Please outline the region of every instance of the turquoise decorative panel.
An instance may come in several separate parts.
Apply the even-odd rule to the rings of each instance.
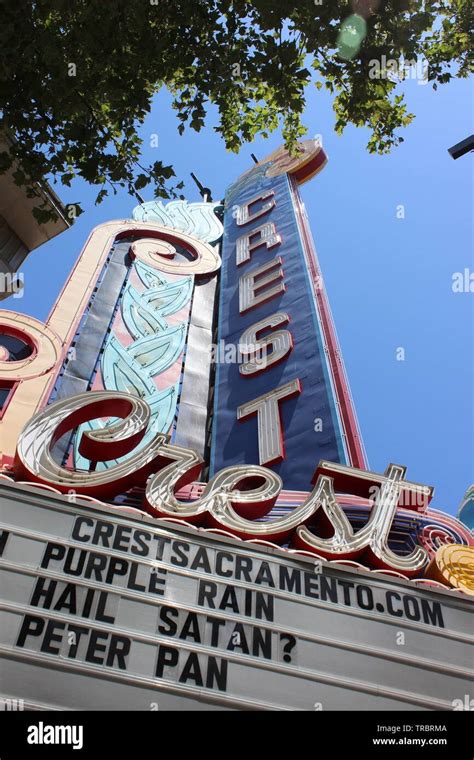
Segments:
[[[153,435],[170,432],[176,413],[180,381],[174,381],[163,387],[169,381],[168,372],[175,376],[180,369],[179,363],[185,347],[190,305],[194,286],[194,276],[173,277],[136,260],[132,264],[127,283],[121,298],[120,309],[105,344],[100,364],[100,372],[94,386],[113,390],[124,391],[143,398],[149,403],[152,413],[151,426],[140,446],[145,446]],[[133,214],[134,220],[151,222],[184,232],[209,243],[219,240],[222,234],[222,225],[215,212],[219,205],[214,203],[189,203],[185,201],[174,201],[167,204],[154,201],[136,207]],[[88,469],[90,464],[78,451],[78,443],[83,431],[104,427],[114,421],[94,420],[79,427],[75,440],[73,453],[75,467]],[[114,461],[96,463],[98,470],[113,466]],[[186,315],[180,319],[180,312],[187,309]]]

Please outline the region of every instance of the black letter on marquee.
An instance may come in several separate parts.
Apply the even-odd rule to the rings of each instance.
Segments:
[[[213,600],[217,594],[217,584],[210,582],[206,582],[199,580],[198,601],[198,605],[203,606],[207,604],[210,608],[215,609],[215,605]]]
[[[265,659],[271,659],[271,652],[272,634],[271,630],[254,627],[253,630],[253,639],[252,652],[253,656],[260,657],[261,653]]]
[[[186,618],[180,633],[179,638],[183,640],[190,638],[197,643],[201,643],[201,638],[198,620],[198,616],[194,612],[189,612]]]
[[[322,601],[326,601],[329,598],[331,602],[337,603],[337,593],[336,578],[328,578],[321,574],[320,581],[320,597]]]
[[[282,564],[279,569],[280,576],[279,583],[280,589],[283,590],[287,589],[289,592],[293,592],[297,594],[301,594],[301,574],[299,570],[288,568]]]
[[[2,557],[9,536],[9,532],[5,530],[1,530],[0,533],[0,557]]]
[[[389,614],[395,616],[400,617],[403,615],[403,611],[400,609],[396,610],[393,606],[392,600],[401,601],[401,596],[396,592],[392,591],[388,591],[386,594],[387,607]]]
[[[214,680],[217,686],[220,691],[226,691],[227,685],[227,660],[220,660],[221,665],[219,670],[218,660],[211,655],[208,659],[208,665],[206,681],[206,688],[214,689]]]
[[[160,610],[160,619],[169,627],[167,628],[162,625],[158,626],[158,632],[162,634],[172,636],[176,635],[177,629],[177,625],[175,621],[170,618],[178,618],[178,610],[172,607],[162,606]]]
[[[444,628],[444,623],[441,606],[439,602],[431,602],[426,599],[422,599],[421,602],[423,617],[424,622],[431,624],[437,625]]]
[[[39,602],[40,602],[41,597],[44,597],[44,602],[41,606],[45,609],[50,609],[51,605],[57,585],[57,580],[50,580],[48,586],[48,579],[42,577],[38,577],[33,593],[31,601],[31,606],[40,606]]]
[[[179,657],[178,650],[174,648],[161,645],[158,648],[158,655],[155,675],[159,678],[163,677],[163,673],[165,666],[176,667]]]
[[[274,597],[268,594],[258,591],[256,592],[255,607],[255,617],[258,619],[264,619],[264,618],[270,622],[274,620]]]
[[[29,635],[36,636],[40,636],[44,628],[45,620],[39,617],[31,615],[25,615],[16,644],[19,647],[24,647],[26,639]]]
[[[68,658],[75,659],[77,654],[81,638],[83,634],[88,634],[90,629],[84,626],[74,624],[70,623],[68,626],[68,633],[73,633],[74,637],[69,647],[68,654]]]
[[[179,683],[185,683],[190,680],[194,681],[197,686],[203,686],[203,681],[198,656],[196,653],[191,652],[188,657],[187,661],[179,678]]]
[[[57,560],[62,559],[65,555],[66,548],[60,544],[56,544],[49,541],[46,546],[43,558],[41,564],[41,568],[47,568],[49,564],[50,560]]]
[[[64,631],[66,628],[66,624],[52,620],[47,621],[46,631],[41,644],[41,652],[60,655],[61,647],[53,645],[52,642],[62,643],[62,634],[57,634],[55,630]]]
[[[114,659],[117,658],[117,662],[119,669],[126,670],[126,657],[129,653],[131,645],[131,640],[127,637],[116,635],[112,635],[106,662],[107,666],[112,667],[114,666]]]
[[[87,542],[91,540],[90,534],[86,536],[81,535],[81,531],[80,530],[82,525],[93,527],[94,521],[90,518],[84,517],[82,516],[77,518],[74,524],[72,534],[72,538],[78,541]]]

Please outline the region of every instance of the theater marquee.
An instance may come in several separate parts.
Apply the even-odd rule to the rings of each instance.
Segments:
[[[2,504],[1,552],[3,692],[32,704],[94,709],[163,709],[208,706],[292,709],[450,709],[450,701],[467,689],[466,675],[470,657],[470,606],[467,599],[439,589],[436,593],[395,576],[370,574],[348,566],[317,562],[305,555],[291,555],[276,547],[240,542],[220,534],[150,519],[136,511],[122,511],[81,500],[71,504],[61,495],[3,480],[0,484]],[[398,646],[402,635],[407,645]]]

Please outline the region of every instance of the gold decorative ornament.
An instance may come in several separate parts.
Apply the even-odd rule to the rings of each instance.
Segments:
[[[471,596],[474,596],[474,547],[460,544],[446,544],[439,547],[426,572],[426,576],[442,583],[447,584]]]

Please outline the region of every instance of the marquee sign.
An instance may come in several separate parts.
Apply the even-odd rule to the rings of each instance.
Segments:
[[[471,620],[467,597],[413,585],[395,576],[359,573],[351,566],[320,564],[305,555],[291,555],[265,545],[240,542],[221,534],[150,519],[133,510],[118,510],[77,498],[74,502],[50,491],[22,486],[0,478],[0,555],[2,688],[5,694],[21,696],[27,706],[72,707],[78,709],[157,709],[209,707],[277,709],[452,709],[451,701],[468,689]],[[405,647],[397,645],[401,635],[405,637]]]

